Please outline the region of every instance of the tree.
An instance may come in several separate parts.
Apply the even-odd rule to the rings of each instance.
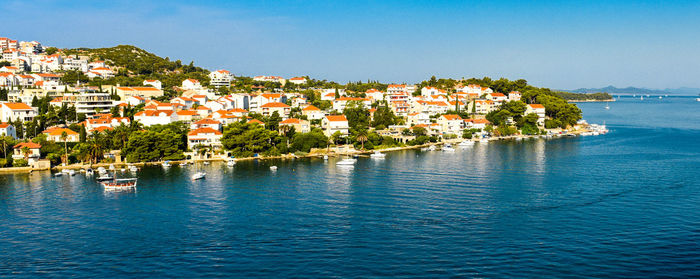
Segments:
[[[262,153],[270,150],[273,146],[273,138],[277,133],[266,129],[262,126],[254,123],[246,123],[236,122],[225,127],[223,136],[221,140],[223,147],[227,150],[231,150],[237,157],[248,157],[258,153]]]
[[[30,153],[30,149],[26,146],[25,146],[21,148],[21,151],[24,156],[24,160],[27,161],[28,161],[28,158]]]
[[[364,144],[368,139],[367,131],[368,130],[365,129],[357,131],[356,136],[356,140],[360,142],[362,146],[361,149],[364,150]]]
[[[64,145],[65,153],[63,162],[66,163],[68,162],[67,142],[68,135],[67,135],[66,131],[63,131],[60,136],[60,138],[63,142],[64,140]]]
[[[384,126],[385,127],[396,124],[396,117],[389,107],[385,106],[378,106],[375,112],[374,113],[373,119],[371,123],[372,127]]]
[[[362,103],[355,101],[348,101],[347,105],[343,111],[343,115],[344,114],[348,120],[348,124],[351,129],[358,129],[359,125],[367,126],[369,123],[369,113],[368,109],[366,109]]]
[[[58,50],[56,47],[49,47],[44,50],[47,55],[51,55],[55,54]]]
[[[279,123],[282,120],[278,112],[276,111],[274,111],[267,120],[268,121],[263,121],[265,122],[265,126],[268,130],[273,131],[277,131],[279,128]]]

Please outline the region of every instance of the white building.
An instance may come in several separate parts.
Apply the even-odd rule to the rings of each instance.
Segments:
[[[310,105],[303,109],[302,110],[302,115],[308,116],[307,117],[307,119],[312,120],[319,119],[323,119],[325,116],[324,112],[322,111],[318,108],[312,105]]]
[[[0,122],[7,122],[14,121],[18,119],[25,121],[32,121],[37,114],[37,110],[24,103],[2,103],[0,110]]]
[[[154,87],[160,90],[162,90],[162,85],[161,81],[157,80],[144,80],[143,83],[144,86],[148,86],[149,85]]]
[[[294,78],[290,78],[289,81],[291,83],[299,85],[299,84],[303,84],[307,82],[307,79],[304,77],[292,77]]]
[[[204,127],[203,128],[199,128],[188,133],[188,148],[193,149],[198,145],[202,145],[208,147],[217,148],[221,148],[221,139],[223,135],[219,130],[211,129],[213,128]]]
[[[219,71],[214,71],[209,74],[210,82],[211,86],[219,87],[223,86],[227,87],[231,85],[232,77],[232,76],[229,71],[225,70],[217,70]]]
[[[341,135],[346,136],[348,135],[349,127],[348,121],[345,115],[331,115],[325,116],[322,120],[322,127],[326,136],[330,136],[339,131]]]
[[[177,116],[174,111],[170,110],[167,111],[149,110],[147,111],[143,111],[139,112],[134,115],[134,120],[139,122],[146,126],[158,125],[158,124],[162,125],[166,125],[173,122],[177,120]]]
[[[537,125],[540,126],[544,126],[544,122],[546,114],[545,115],[546,111],[544,106],[540,104],[528,104],[526,108],[525,115],[527,115],[531,113],[534,113],[538,115]]]
[[[16,132],[14,126],[11,125],[7,123],[0,123],[0,136],[9,136],[16,140],[17,137]]]
[[[199,81],[195,79],[187,79],[183,80],[181,85],[182,89],[189,90],[198,90],[202,89],[202,87]]]

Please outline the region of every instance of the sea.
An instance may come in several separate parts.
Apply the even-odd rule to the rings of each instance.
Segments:
[[[164,277],[289,278],[449,278],[454,277],[521,278],[700,277],[700,103],[693,97],[647,97],[643,100],[626,95],[605,107],[607,103],[578,103],[588,123],[606,124],[610,132],[606,135],[480,143],[451,152],[410,150],[388,153],[385,159],[359,158],[353,166],[338,166],[336,158],[240,161],[232,168],[224,164],[141,168],[136,174],[117,172],[120,177],[138,177],[138,188],[131,192],[105,192],[102,186],[86,175],[54,177],[48,172],[0,175],[0,277],[42,278],[49,277],[100,278]],[[206,179],[193,181],[189,178],[195,171],[207,171]]]

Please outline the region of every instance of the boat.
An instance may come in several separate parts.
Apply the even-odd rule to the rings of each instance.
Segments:
[[[98,170],[98,173],[102,174],[106,173],[106,169],[103,167],[98,167],[97,172]]]
[[[58,173],[54,173],[54,177],[59,177],[63,175],[63,173],[61,172],[56,172]]]
[[[489,139],[487,138],[482,138],[481,140],[480,138],[480,143],[488,143],[489,141]]]
[[[166,161],[162,163],[162,167],[167,168],[171,166],[170,161]]]
[[[428,147],[428,151],[433,151],[437,150],[437,147],[434,145],[432,145]]]
[[[69,170],[68,173],[70,176],[74,176],[76,173],[76,171],[74,170]]]
[[[191,176],[192,180],[196,180],[203,179],[206,177],[206,173],[202,171],[198,172],[197,172]]]
[[[97,178],[98,181],[104,181],[113,180],[114,178],[115,177],[111,176],[107,173],[103,174],[102,174],[99,176]]]
[[[467,141],[463,141],[458,144],[459,147],[469,147],[474,145],[474,141],[470,140],[465,140]]]
[[[336,165],[354,165],[354,164],[356,161],[356,159],[352,158],[345,158],[347,159],[342,159],[342,160],[337,162]]]
[[[641,95],[640,100],[644,100],[644,96],[642,96]]]
[[[380,159],[385,158],[386,156],[386,154],[382,153],[379,151],[375,151],[374,153],[370,155],[371,158]]]
[[[210,165],[210,162],[209,161],[205,161],[204,163],[203,161],[203,165]]]
[[[455,152],[455,150],[450,144],[446,144],[442,149],[443,152]]]
[[[109,165],[109,170],[112,171],[114,171],[116,169],[114,165],[112,164]]]
[[[85,172],[87,176],[91,176],[94,175],[94,170],[90,168],[87,168]]]
[[[117,191],[132,190],[136,188],[137,183],[137,179],[135,178],[129,178],[127,179],[113,179],[100,182],[102,184],[106,191]]]
[[[278,167],[276,166],[270,166],[270,170],[272,171],[276,171]]]
[[[323,158],[324,160],[328,160],[329,156],[328,158],[328,155],[324,155]]]
[[[610,109],[609,103],[606,103],[605,109],[608,110]]]
[[[183,166],[183,167],[188,165],[188,163],[186,162],[182,162],[184,163],[180,163],[179,166]]]
[[[138,170],[138,168],[137,167],[132,165],[132,166],[129,167],[129,170],[132,172],[137,172]]]
[[[659,96],[659,99],[662,99],[662,96]]]
[[[227,166],[230,167],[231,167],[235,166],[236,163],[234,158],[228,158],[227,161]]]

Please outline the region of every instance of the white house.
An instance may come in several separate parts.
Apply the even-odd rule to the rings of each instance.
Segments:
[[[318,108],[312,105],[310,105],[303,109],[302,110],[302,115],[308,116],[307,117],[307,119],[311,120],[324,118],[325,115],[323,111],[322,111]]]
[[[362,104],[365,108],[369,108],[371,106],[371,102],[369,99],[365,98],[343,97],[336,99],[333,102],[333,109],[339,111],[343,111],[349,102],[356,102]]]
[[[194,122],[190,125],[190,130],[195,130],[201,128],[210,128],[216,130],[221,130],[222,126],[221,122],[218,121],[213,119],[207,118]]]
[[[13,121],[19,119],[23,121],[32,121],[37,114],[37,110],[24,103],[2,103],[0,110],[0,122],[8,122]]]
[[[522,96],[520,92],[518,91],[513,91],[508,94],[508,100],[511,101],[517,101],[521,100],[521,96]]]
[[[17,138],[16,133],[14,126],[11,125],[7,123],[0,123],[0,136],[9,136],[15,139]]]
[[[198,145],[201,145],[214,148],[221,148],[221,139],[223,135],[219,130],[211,129],[213,128],[204,127],[203,128],[199,128],[188,133],[188,148],[192,149]]]
[[[337,132],[344,136],[348,135],[349,127],[348,121],[345,115],[331,115],[325,116],[322,120],[322,127],[326,136],[330,136]]]
[[[294,127],[295,131],[298,132],[302,133],[306,133],[310,132],[311,128],[310,126],[310,122],[306,120],[294,118],[289,118],[279,123],[280,127],[280,131],[282,129],[281,126],[285,125]]]
[[[65,141],[68,142],[79,142],[79,133],[72,130],[65,128],[61,128],[56,127],[50,128],[41,132],[47,136],[47,140],[57,142],[64,142],[62,136],[65,132],[66,136]]]
[[[294,78],[290,78],[289,81],[291,83],[299,85],[299,84],[303,84],[307,82],[307,79],[304,77],[292,77]]]
[[[139,122],[145,126],[150,126],[159,124],[164,125],[171,123],[177,120],[177,116],[174,111],[170,110],[148,110],[139,112],[134,115],[134,120]]]
[[[13,160],[23,159],[27,157],[28,164],[31,166],[37,161],[39,160],[40,156],[40,151],[41,145],[36,143],[30,142],[23,142],[14,146],[14,152],[12,156]],[[23,150],[26,146],[29,152],[25,155]]]
[[[216,87],[220,87],[223,86],[227,87],[231,85],[232,76],[229,71],[225,70],[217,70],[219,71],[214,71],[209,74],[210,82],[210,84]]]
[[[199,81],[195,79],[186,79],[182,81],[181,87],[186,90],[198,90],[202,89],[202,87]]]
[[[442,133],[447,134],[460,134],[464,128],[464,121],[459,115],[449,114],[441,115],[436,121],[440,126]]]
[[[147,80],[149,79],[143,81],[143,83],[144,87],[149,85],[154,87],[160,90],[162,89],[162,85],[161,81],[157,80]]]
[[[544,126],[545,114],[545,108],[543,105],[539,104],[528,104],[526,108],[525,115],[532,113],[534,113],[538,115],[537,125],[542,126]]]
[[[291,110],[291,107],[283,103],[277,102],[271,102],[265,104],[261,106],[260,111],[261,115],[268,116],[272,115],[276,110],[282,118],[287,118]]]

